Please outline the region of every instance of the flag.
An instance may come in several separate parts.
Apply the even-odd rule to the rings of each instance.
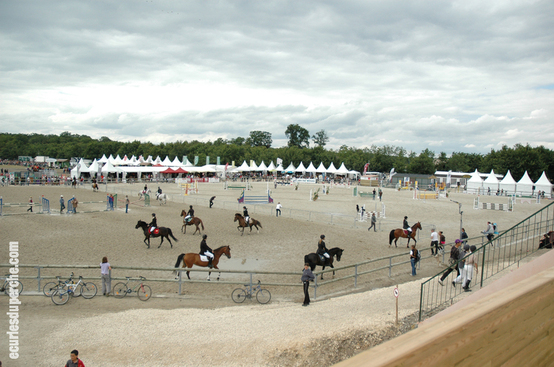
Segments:
[[[367,170],[369,167],[369,162],[364,165],[363,174],[364,175],[366,174]]]
[[[451,178],[452,170],[449,170],[448,174],[447,172],[446,184],[449,185],[451,184]]]
[[[281,165],[283,161],[282,160],[281,158],[277,158],[276,162],[277,160],[277,166]]]

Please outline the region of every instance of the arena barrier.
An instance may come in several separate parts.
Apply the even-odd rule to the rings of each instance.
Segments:
[[[46,213],[50,214],[51,213],[50,208],[50,203],[48,199],[44,198],[44,196],[43,195],[41,199],[42,201],[41,213]]]
[[[144,205],[145,207],[149,207],[150,205],[150,196],[149,194],[145,194],[144,197]]]
[[[235,184],[229,185],[227,180],[226,182],[225,180],[224,187],[225,190],[230,189],[236,189],[247,190],[251,190],[251,186],[250,183],[247,182],[242,185],[240,184]]]
[[[189,193],[193,193],[198,194],[199,190],[198,189],[198,180],[197,182],[196,180],[191,183],[181,183],[180,186],[182,191],[184,191],[183,195],[189,195]]]
[[[269,190],[267,191],[267,195],[254,196],[250,196],[246,197],[245,195],[245,191],[244,189],[240,197],[237,199],[238,203],[251,204],[265,204],[272,203],[274,202],[270,195]]]
[[[508,200],[508,203],[494,203],[480,202],[480,198],[478,195],[474,200],[474,204],[473,208],[479,210],[479,209],[494,210],[509,211],[513,211],[514,205],[514,200],[511,196]]]
[[[425,190],[421,190],[417,189],[415,191],[414,189],[414,194],[413,199],[418,200],[434,199],[438,199],[439,197],[439,193],[435,192],[429,192]]]
[[[3,200],[1,196],[0,198],[0,216],[4,215],[3,214]]]

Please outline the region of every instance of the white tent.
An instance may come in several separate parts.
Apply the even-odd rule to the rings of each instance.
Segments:
[[[315,167],[311,161],[309,165],[307,169],[306,167],[306,172],[311,173],[316,173],[317,171]]]
[[[484,181],[483,184],[483,188],[485,192],[491,192],[491,194],[496,194],[496,193],[499,188],[499,181],[494,173],[494,170],[491,170],[491,172],[488,176]]]
[[[277,170],[275,165],[274,165],[273,161],[271,161],[269,166],[267,168],[268,171],[272,172]]]
[[[182,164],[177,157],[177,155],[171,163],[171,166],[178,167],[180,167]]]
[[[183,161],[183,166],[190,167],[190,166],[194,166],[188,159],[188,157],[182,157],[184,158]]]
[[[327,169],[327,173],[329,173],[336,174],[338,170],[335,167],[332,161],[331,163]]]
[[[525,172],[521,179],[518,181],[517,186],[517,194],[523,196],[532,196],[533,194],[533,188],[534,184],[532,180],[530,178],[527,171],[525,171]]]
[[[153,159],[151,155],[149,155],[146,160],[145,159],[143,163],[153,164],[151,163],[153,163]]]
[[[254,160],[252,160],[251,163],[249,171],[256,171],[258,170],[258,166],[256,164]]]
[[[289,165],[284,171],[288,173],[294,173],[295,171],[295,167],[292,162]]]
[[[316,168],[316,172],[322,173],[326,173],[327,171],[327,170],[324,166],[322,162],[321,162],[317,169]]]
[[[152,164],[157,165],[161,165],[162,161],[160,157],[158,155],[155,160],[152,161]]]
[[[545,191],[545,197],[551,198],[552,194],[552,188],[553,186],[548,179],[544,171],[543,170],[542,174],[539,179],[535,184],[535,190],[541,191]]]
[[[115,161],[115,159],[111,153],[110,156],[108,158],[108,162],[109,162],[113,165]]]
[[[109,161],[102,167],[101,172],[104,173],[118,173],[123,171],[117,167],[113,166],[113,164]]]
[[[346,176],[349,172],[347,168],[345,166],[343,161],[342,163],[338,170],[337,169],[337,174]]]
[[[100,163],[106,163],[108,162],[108,158],[104,155],[106,154],[103,154],[102,158],[101,158],[97,161]]]
[[[499,189],[504,191],[503,192],[507,195],[513,195],[516,191],[517,182],[514,180],[509,170],[508,171],[505,176],[499,184]]]
[[[96,160],[97,159],[95,159],[88,168],[91,176],[92,177],[96,176],[100,171],[100,166]]]
[[[120,155],[117,155],[117,156],[114,160],[113,164],[115,165],[119,165],[123,164],[123,160],[121,159]]]
[[[160,163],[164,166],[171,166],[172,164],[172,163],[168,156],[166,156],[164,160]]]
[[[275,169],[275,171],[282,172],[284,171],[284,169],[282,165],[283,164],[279,164]]]
[[[250,171],[250,168],[244,159],[243,164],[234,170],[238,172]]]
[[[258,167],[258,171],[268,171],[268,168],[265,164],[263,160],[262,162]]]
[[[467,192],[470,193],[482,193],[483,191],[483,181],[480,176],[480,174],[477,169],[476,169],[474,173],[471,174],[472,177],[467,181]]]
[[[306,169],[302,162],[301,162],[299,166],[295,169],[295,172],[299,172],[303,173],[306,172]]]
[[[83,159],[82,157],[76,167],[79,167],[79,173],[83,173],[90,172],[89,168],[88,168]]]

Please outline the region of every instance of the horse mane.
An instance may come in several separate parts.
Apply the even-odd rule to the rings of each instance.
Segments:
[[[338,251],[336,252],[341,251],[343,250],[339,247],[336,247],[329,249],[329,252],[334,251]]]
[[[225,244],[224,246],[220,246],[220,247],[215,249],[214,252],[216,252],[220,250],[225,247],[227,247]]]
[[[244,217],[239,213],[235,213],[235,216]]]

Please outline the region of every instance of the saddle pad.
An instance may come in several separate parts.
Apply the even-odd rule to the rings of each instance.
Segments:
[[[200,260],[204,262],[208,262],[208,257],[204,255],[198,255],[200,256]]]

